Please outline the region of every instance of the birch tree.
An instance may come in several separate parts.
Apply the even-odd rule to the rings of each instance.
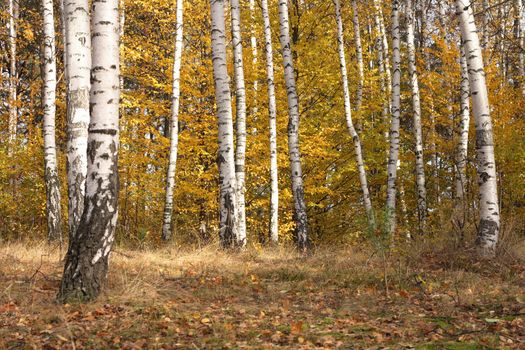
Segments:
[[[18,2],[15,0],[8,0],[9,30],[9,60],[10,64],[9,77],[9,120],[8,127],[9,143],[11,144],[15,141],[17,132],[18,113],[17,102],[17,31],[18,9]]]
[[[500,225],[499,201],[497,187],[497,176],[494,149],[493,131],[481,48],[470,0],[456,0],[456,10],[459,17],[464,49],[467,61],[470,90],[472,98],[472,104],[476,133],[476,159],[479,189],[480,222],[478,228],[478,243],[482,256],[489,257],[494,256],[498,240]]]
[[[84,204],[87,170],[87,154],[88,128],[90,121],[90,84],[91,56],[91,35],[89,11],[89,0],[67,0],[64,4],[64,14],[66,38],[66,57],[67,97],[67,165],[68,199],[68,221],[70,237],[75,235],[84,209]]]
[[[280,41],[282,50],[285,82],[287,93],[289,121],[288,126],[288,146],[291,175],[292,191],[294,199],[294,216],[296,235],[296,241],[297,245],[300,250],[306,250],[308,246],[308,222],[304,192],[304,187],[302,173],[301,156],[299,146],[299,103],[296,86],[295,73],[292,54],[289,31],[289,23],[288,4],[286,0],[279,0]]]
[[[44,29],[44,44],[43,85],[42,102],[44,111],[43,124],[45,179],[47,201],[46,199],[47,210],[46,210],[48,225],[48,237],[50,241],[62,241],[62,222],[61,211],[60,188],[57,161],[55,133],[56,95],[57,78],[56,73],[55,44],[54,12],[53,5],[53,0],[42,0],[43,19]]]
[[[368,185],[366,172],[363,158],[361,142],[353,123],[349,88],[345,54],[344,47],[344,38],[343,25],[341,15],[340,0],[334,0],[338,39],[338,49],[340,64],[341,77],[343,88],[344,101],[346,122],[348,130],[354,142],[355,155],[359,176],[363,198],[363,202],[368,221],[369,227],[373,230],[375,230],[376,226],[375,218],[370,196]]]
[[[69,300],[94,300],[106,284],[111,250],[118,216],[118,169],[119,127],[119,100],[120,96],[119,77],[119,0],[93,0],[92,11],[92,61],[93,67],[91,71],[92,85],[90,95],[91,119],[88,138],[88,174],[86,188],[85,208],[79,224],[77,234],[72,237],[66,258],[64,272],[58,298],[65,302]]]
[[[390,234],[394,233],[396,220],[396,183],[399,154],[400,130],[400,84],[401,76],[399,18],[399,0],[392,1],[392,36],[393,58],[392,102],[391,123],[389,135],[390,141],[390,146],[387,170],[387,188],[386,211],[386,229]]]
[[[180,102],[180,86],[181,64],[183,45],[183,0],[177,0],[176,5],[176,30],[175,47],[173,68],[172,99],[170,129],[170,145],[169,160],[166,183],[165,196],[165,201],[162,231],[162,239],[169,240],[172,235],[172,231],[171,226],[172,222],[173,202],[173,198],[175,183],[176,168],[178,151],[178,138],[179,136],[178,121]]]
[[[218,124],[218,158],[220,189],[220,197],[219,201],[220,215],[220,223],[219,232],[221,243],[223,247],[229,247],[233,246],[237,243],[238,233],[237,216],[238,218],[236,191],[237,191],[235,165],[231,97],[227,67],[224,6],[224,0],[210,0],[211,8],[211,25],[213,70]]]
[[[410,78],[410,84],[412,95],[412,101],[413,123],[415,142],[416,181],[417,195],[418,220],[420,233],[424,231],[427,212],[426,188],[424,163],[421,118],[421,111],[419,87],[418,76],[416,62],[416,55],[414,33],[414,14],[412,0],[406,0],[406,19],[407,37],[408,59],[408,69]]]
[[[258,51],[257,42],[257,38],[255,32],[255,0],[249,0],[249,6],[251,23],[251,27],[250,42],[252,54],[252,69],[257,73]],[[253,94],[254,92],[253,101],[252,114],[255,119],[258,112],[257,100],[258,92],[258,80],[256,74],[253,84]]]
[[[357,0],[352,0],[353,15],[352,19],[354,31],[354,36],[356,55],[358,70],[358,85],[357,89],[356,110],[359,111],[361,107],[362,103],[363,92],[364,82],[364,73],[363,52],[361,40],[360,28],[358,11]]]
[[[270,206],[270,221],[269,228],[270,238],[273,243],[278,243],[278,208],[279,202],[278,179],[277,130],[276,118],[277,113],[274,78],[273,51],[271,25],[268,7],[268,0],[261,0],[262,13],[264,23],[265,45],[267,80],[268,100],[269,122],[270,144],[270,175],[271,183]]]

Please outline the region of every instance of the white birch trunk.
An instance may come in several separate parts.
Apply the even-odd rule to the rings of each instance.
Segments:
[[[406,15],[407,37],[408,59],[408,67],[410,79],[410,85],[412,93],[413,124],[415,140],[416,181],[417,193],[418,219],[420,233],[424,232],[427,213],[426,187],[424,163],[421,118],[421,109],[419,87],[418,76],[416,62],[416,56],[414,32],[414,14],[412,0],[406,0]]]
[[[516,36],[520,46],[518,56],[519,57],[518,64],[518,70],[520,75],[519,80],[522,86],[522,93],[525,94],[525,82],[523,81],[525,77],[525,55],[523,51],[523,47],[525,46],[525,9],[522,0],[514,0],[514,5],[516,28]]]
[[[43,67],[44,71],[43,78],[44,82],[42,102],[44,110],[43,125],[44,151],[45,175],[45,180],[47,199],[47,205],[48,237],[50,241],[62,241],[62,233],[60,189],[57,160],[55,134],[56,94],[57,77],[56,72],[55,45],[54,11],[53,6],[53,0],[42,0],[44,32],[44,62]]]
[[[252,117],[256,118],[258,111],[258,104],[257,100],[258,92],[257,66],[258,58],[258,53],[256,33],[255,26],[256,21],[255,20],[255,0],[249,0],[249,4],[251,23],[251,33],[250,40],[252,55],[252,68],[255,73],[255,78],[253,82],[253,90],[254,94],[253,98]]]
[[[271,183],[270,206],[270,218],[269,231],[271,242],[278,243],[278,206],[279,202],[278,179],[277,135],[277,128],[276,119],[277,113],[274,78],[273,52],[272,41],[271,25],[268,7],[268,0],[261,0],[262,12],[264,24],[265,44],[267,75],[268,102],[269,118],[270,148],[270,175]]]
[[[396,217],[396,183],[399,154],[400,130],[400,90],[401,70],[399,20],[399,0],[392,1],[392,23],[393,69],[391,125],[389,134],[390,140],[390,146],[387,170],[387,188],[386,211],[386,231],[391,234],[395,231]]]
[[[360,109],[362,104],[364,81],[364,73],[363,52],[361,40],[359,18],[358,11],[357,0],[352,0],[353,18],[354,38],[355,44],[356,56],[358,68],[358,82],[357,93],[356,106],[355,108],[358,112]]]
[[[177,0],[176,5],[176,34],[174,55],[173,72],[171,117],[170,126],[170,149],[165,192],[165,201],[162,231],[162,239],[169,240],[172,235],[172,231],[171,226],[172,222],[173,200],[178,150],[178,142],[179,134],[178,124],[180,101],[180,85],[181,65],[183,45],[183,0]]]
[[[66,89],[67,87],[68,77],[67,73],[68,73],[66,68],[67,66],[67,56],[66,43],[67,39],[66,34],[66,22],[65,24],[66,19],[65,4],[66,0],[59,0],[60,22],[60,28],[62,37],[63,51],[62,53],[63,55],[64,79],[66,83]]]
[[[91,50],[91,35],[89,11],[89,0],[66,0],[64,5],[66,34],[66,68],[68,78],[67,99],[67,170],[68,192],[68,220],[70,237],[75,235],[83,212],[87,171],[87,153],[88,127],[90,122],[89,97],[90,90]]]
[[[391,112],[391,82],[390,77],[385,74],[390,72],[384,60],[388,58],[388,51],[384,51],[383,40],[383,33],[381,25],[380,12],[380,6],[378,2],[374,1],[375,8],[374,15],[374,20],[377,32],[376,43],[375,42],[378,58],[378,70],[380,77],[380,84],[383,103],[382,104],[382,120],[386,123]],[[389,138],[387,129],[384,133],[385,138]]]
[[[497,244],[500,226],[499,199],[498,200],[497,182],[492,123],[491,117],[481,48],[471,5],[468,0],[456,0],[456,8],[460,21],[460,25],[468,67],[469,81],[476,132],[476,159],[478,176],[480,209],[480,223],[478,229],[478,238],[477,242],[483,256],[489,257],[494,256]]]
[[[246,246],[246,226],[245,203],[245,166],[246,144],[246,93],[244,75],[243,50],[241,32],[241,13],[239,0],[230,0],[231,8],[231,23],[234,67],[234,74],[236,90],[236,141],[235,164],[237,191],[238,226],[237,237],[239,246]]]
[[[218,123],[218,137],[219,151],[218,158],[220,189],[220,224],[219,231],[221,243],[223,247],[229,247],[234,246],[237,242],[237,218],[238,217],[236,191],[237,189],[236,180],[234,150],[233,129],[231,99],[228,71],[227,70],[224,5],[224,0],[210,0],[211,8],[211,15],[212,55]]]
[[[457,128],[458,142],[456,156],[456,170],[455,197],[458,202],[463,202],[465,197],[466,183],[466,174],[468,151],[469,125],[470,123],[470,105],[469,101],[470,95],[469,76],[465,53],[462,45],[461,48],[461,56],[460,58],[461,74],[460,99],[461,103],[461,111],[459,124]]]
[[[14,0],[9,0],[8,8],[9,22],[9,58],[10,62],[9,87],[9,120],[8,127],[9,143],[11,144],[15,141],[17,133],[18,112],[17,103],[17,31],[16,29],[18,17],[18,3]]]
[[[288,146],[291,174],[292,189],[294,200],[294,219],[296,227],[296,241],[297,245],[300,250],[306,250],[309,244],[308,231],[308,221],[305,202],[301,160],[299,145],[299,102],[296,87],[296,83],[289,31],[289,23],[288,4],[286,0],[279,0],[280,41],[282,50],[285,82],[287,92],[288,102],[289,121],[288,128]]]
[[[342,24],[340,1],[338,0],[334,0],[338,38],[338,50],[339,56],[344,98],[345,114],[347,127],[354,144],[355,155],[363,197],[363,202],[368,221],[369,227],[374,231],[376,227],[376,223],[368,186],[365,167],[363,159],[361,142],[353,124],[349,88],[345,54],[344,49],[343,22]]]
[[[383,54],[383,59],[384,71],[386,75],[387,83],[387,88],[390,95],[391,91],[392,77],[390,65],[389,50],[389,46],[384,22],[382,6],[379,0],[374,0],[374,4],[376,9],[375,16],[377,22],[381,40],[381,47]]]
[[[63,302],[74,299],[94,300],[106,285],[110,255],[118,217],[118,164],[119,132],[119,100],[120,96],[119,79],[119,0],[93,0],[92,11],[92,61],[93,67],[91,71],[92,85],[90,93],[91,120],[89,128],[88,147],[88,174],[86,188],[85,208],[76,235],[72,237],[67,256],[59,297]]]

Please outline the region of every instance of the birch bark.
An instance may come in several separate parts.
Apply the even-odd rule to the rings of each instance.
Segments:
[[[255,0],[249,0],[249,4],[251,23],[251,31],[250,40],[252,55],[252,68],[255,73],[255,77],[253,83],[253,90],[254,94],[253,99],[252,115],[255,119],[257,117],[258,109],[257,103],[258,89],[257,69],[258,55],[257,40],[256,35],[255,22],[256,24],[255,17]]]
[[[10,62],[9,81],[9,122],[8,127],[9,143],[11,144],[15,142],[17,131],[18,114],[17,101],[17,31],[18,9],[18,2],[15,0],[9,0],[8,6],[9,24],[9,58]]]
[[[364,73],[363,52],[361,40],[359,18],[358,11],[357,0],[352,0],[353,17],[352,17],[354,32],[354,37],[357,63],[358,67],[358,82],[357,93],[356,106],[355,108],[358,112],[360,109],[362,104],[364,81]]]
[[[460,25],[468,68],[469,81],[476,132],[476,156],[479,190],[480,212],[480,222],[478,228],[478,237],[477,242],[483,257],[494,257],[498,240],[500,225],[499,203],[497,187],[497,176],[495,160],[492,124],[481,48],[470,0],[456,0],[456,10],[460,20]]]
[[[218,158],[220,189],[220,197],[219,201],[220,213],[220,223],[219,232],[221,243],[223,247],[233,247],[237,242],[237,218],[238,214],[236,192],[237,188],[236,181],[234,151],[233,130],[231,98],[226,58],[224,0],[210,0],[211,12],[212,57],[213,65],[218,123],[218,141],[219,149]]]
[[[413,123],[415,141],[416,173],[417,201],[419,229],[420,233],[424,233],[427,213],[426,187],[423,150],[423,144],[421,120],[421,110],[419,86],[416,59],[416,54],[414,32],[414,14],[412,0],[406,0],[406,23],[407,37],[408,59],[408,67],[410,79],[410,85],[412,93],[412,101]]]
[[[267,77],[268,103],[269,117],[270,149],[270,174],[271,184],[270,207],[270,218],[269,231],[271,242],[278,243],[278,208],[279,202],[278,179],[277,134],[277,130],[276,117],[277,113],[275,92],[274,75],[272,36],[270,18],[268,8],[268,0],[261,0],[262,12],[264,24]]]
[[[393,69],[391,125],[389,134],[390,140],[390,146],[387,170],[387,188],[386,211],[386,220],[385,225],[386,231],[391,234],[395,231],[396,217],[396,183],[399,154],[400,120],[400,85],[401,73],[400,50],[399,19],[399,0],[392,1],[392,23]]]
[[[72,237],[66,258],[64,273],[58,299],[64,302],[71,300],[94,300],[106,285],[109,261],[118,215],[118,193],[119,187],[118,174],[119,122],[119,10],[119,0],[93,0],[92,11],[92,68],[91,73],[92,87],[90,93],[91,118],[88,141],[88,174],[86,188],[85,208],[76,235]]]
[[[44,32],[44,63],[43,67],[44,71],[43,78],[44,82],[43,91],[42,102],[44,110],[43,125],[44,151],[45,175],[45,180],[47,200],[47,207],[48,237],[49,241],[62,241],[62,224],[59,176],[58,172],[56,148],[55,133],[56,93],[57,78],[56,73],[55,44],[54,12],[52,0],[42,0]]]
[[[165,201],[162,231],[162,239],[169,240],[172,235],[172,230],[171,226],[172,222],[173,203],[178,149],[178,143],[179,133],[178,124],[180,101],[180,86],[181,64],[183,45],[183,0],[177,0],[176,5],[176,31],[173,70],[171,118],[170,125],[170,149],[165,192]]]
[[[90,79],[91,61],[91,33],[88,0],[67,0],[64,4],[64,15],[66,35],[66,70],[68,78],[67,83],[67,170],[68,192],[68,221],[70,238],[75,235],[84,209],[84,205],[87,170],[87,155],[88,127],[90,122],[89,97],[91,83]]]
[[[365,167],[363,159],[361,142],[352,120],[352,114],[349,88],[345,54],[344,49],[343,22],[342,24],[340,1],[338,0],[334,0],[338,38],[338,49],[343,89],[345,112],[346,122],[349,133],[353,140],[356,160],[363,197],[363,202],[368,221],[369,226],[371,230],[375,231],[376,226],[375,217],[369,191]]]
[[[289,24],[288,5],[287,0],[279,0],[280,41],[282,50],[285,82],[287,92],[289,117],[288,130],[288,146],[291,174],[292,189],[294,200],[294,215],[296,238],[296,244],[300,250],[306,250],[309,244],[308,237],[308,221],[305,202],[301,160],[299,145],[299,103],[298,99],[289,31]]]
[[[231,8],[231,24],[234,67],[234,75],[236,91],[236,140],[235,167],[237,191],[236,195],[237,199],[238,219],[237,223],[238,225],[237,238],[239,246],[246,246],[246,226],[245,203],[245,165],[246,143],[246,92],[244,76],[243,50],[241,32],[241,13],[239,0],[230,0]]]

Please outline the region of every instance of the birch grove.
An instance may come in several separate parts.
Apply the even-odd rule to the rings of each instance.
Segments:
[[[285,82],[287,94],[289,119],[288,124],[288,148],[291,174],[292,190],[294,201],[294,213],[296,244],[300,250],[306,250],[309,244],[308,237],[308,222],[304,192],[304,186],[302,174],[301,156],[299,146],[299,101],[297,93],[293,60],[289,32],[288,5],[286,0],[279,0],[279,6],[280,40],[282,51]]]
[[[48,237],[50,241],[62,241],[62,218],[60,201],[60,185],[58,171],[56,146],[55,135],[56,93],[57,79],[55,52],[55,40],[54,17],[53,0],[42,0],[42,4],[44,25],[44,68],[44,72],[43,77],[44,83],[42,103],[44,110],[43,128],[44,146],[45,179],[47,198],[46,207],[48,226]]]
[[[396,227],[396,197],[397,191],[396,187],[397,173],[399,158],[400,128],[400,99],[401,77],[400,37],[399,29],[399,1],[395,0],[392,3],[392,39],[393,61],[392,97],[391,124],[389,133],[390,143],[389,155],[387,169],[387,187],[386,210],[386,218],[385,227],[386,231],[392,234]]]
[[[219,232],[221,243],[223,247],[230,247],[237,244],[238,234],[238,209],[236,176],[235,165],[231,98],[227,65],[225,31],[224,0],[210,0],[211,8],[211,24],[213,69],[218,126],[218,138],[219,152],[218,156],[220,191],[219,205],[220,215],[220,221]]]
[[[92,60],[90,100],[91,115],[88,139],[88,168],[84,211],[78,226],[76,234],[72,236],[66,257],[65,266],[58,298],[64,301],[73,300],[95,300],[106,285],[109,265],[109,257],[114,239],[118,215],[118,160],[119,138],[119,101],[120,97],[119,78],[119,0],[93,0],[92,9]]]
[[[348,83],[348,79],[346,63],[343,25],[341,15],[341,8],[339,0],[334,0],[338,38],[338,48],[343,89],[346,122],[349,133],[352,138],[354,144],[355,154],[363,198],[363,202],[368,221],[369,227],[373,230],[375,230],[376,226],[375,216],[370,197],[365,167],[363,159],[362,148],[360,139],[357,133],[352,120],[352,111],[350,99],[350,93]]]
[[[269,230],[270,238],[273,243],[277,243],[279,238],[278,216],[279,202],[278,164],[277,133],[277,109],[275,91],[274,74],[273,55],[272,36],[271,25],[268,8],[268,0],[261,0],[262,12],[264,27],[266,63],[267,77],[268,103],[269,122],[270,160],[270,217]]]
[[[180,84],[181,66],[183,46],[183,0],[177,0],[176,5],[176,34],[173,66],[172,101],[170,127],[170,151],[168,167],[166,179],[165,200],[162,231],[162,239],[169,240],[172,235],[172,227],[173,201],[175,182],[179,136],[179,129],[178,125],[179,121],[180,95]]]
[[[90,79],[91,63],[91,32],[88,0],[66,0],[64,6],[64,14],[66,38],[66,64],[65,69],[67,78],[67,172],[68,194],[68,221],[70,238],[75,235],[84,209],[84,202],[88,161],[87,153],[88,141],[88,128],[90,121],[90,101],[89,97],[91,85]]]
[[[421,121],[421,107],[418,76],[416,64],[416,54],[414,34],[414,14],[412,0],[406,0],[405,6],[406,8],[406,24],[407,40],[408,62],[408,69],[410,85],[412,92],[412,102],[413,124],[415,140],[416,179],[417,195],[417,202],[419,229],[422,233],[425,229],[425,224],[427,213],[426,183],[425,178],[425,172],[423,150],[423,141]]]
[[[479,194],[479,214],[480,220],[478,228],[478,244],[481,250],[481,254],[488,257],[494,256],[498,241],[500,225],[500,217],[496,166],[495,162],[493,128],[491,116],[481,48],[471,4],[468,0],[456,0],[456,9],[459,19],[463,45],[467,61],[472,108],[475,122],[476,136],[476,163],[478,176]]]

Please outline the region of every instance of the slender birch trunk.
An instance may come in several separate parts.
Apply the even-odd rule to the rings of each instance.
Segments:
[[[211,15],[212,55],[218,123],[218,139],[219,151],[218,158],[220,189],[220,200],[219,204],[220,212],[220,224],[219,231],[221,243],[224,248],[236,245],[238,236],[237,215],[238,217],[236,192],[237,188],[236,179],[234,151],[233,130],[231,99],[228,71],[227,70],[224,5],[224,0],[210,0],[211,8]]]
[[[54,11],[53,6],[53,0],[42,0],[44,32],[44,81],[42,102],[44,110],[43,127],[44,149],[45,175],[45,179],[47,199],[47,205],[48,237],[49,241],[62,241],[62,224],[60,192],[60,187],[57,162],[55,134],[56,90],[57,81],[56,72],[55,45]]]
[[[271,25],[268,7],[268,0],[261,0],[262,12],[264,24],[265,45],[267,76],[268,103],[269,117],[270,149],[270,172],[271,184],[270,207],[270,218],[269,231],[271,242],[278,243],[278,206],[279,202],[278,179],[277,135],[277,130],[276,117],[277,113],[276,102],[274,78],[273,52],[272,41]]]
[[[390,72],[384,60],[388,58],[388,51],[384,50],[383,34],[381,25],[380,12],[380,6],[378,2],[374,1],[375,8],[374,15],[374,20],[377,32],[377,36],[375,45],[376,47],[378,59],[378,68],[380,79],[381,94],[383,98],[382,113],[382,120],[386,123],[391,112],[391,85]],[[388,140],[388,131],[383,132]]]
[[[258,104],[257,100],[258,92],[258,81],[256,72],[257,72],[258,53],[256,33],[255,26],[256,21],[255,20],[255,0],[249,0],[249,4],[251,24],[251,31],[250,40],[252,55],[252,68],[255,72],[255,78],[253,82],[253,90],[254,94],[253,98],[252,117],[256,118],[258,111]]]
[[[66,53],[66,70],[68,78],[67,85],[67,170],[68,192],[68,221],[70,238],[75,235],[84,209],[85,192],[87,171],[87,155],[88,127],[90,122],[89,97],[90,92],[91,48],[91,35],[89,11],[89,0],[68,0],[64,3],[66,39],[65,49]]]
[[[65,1],[67,0],[59,0],[60,22],[60,27],[62,39],[63,51],[62,53],[63,55],[64,79],[66,83],[66,90],[67,88],[67,83],[69,79],[67,74],[68,74],[66,67],[67,67],[67,55],[66,44],[67,40],[66,31],[66,23]]]
[[[492,121],[490,115],[490,110],[482,54],[471,4],[468,0],[456,0],[456,9],[460,19],[460,25],[468,67],[469,81],[476,132],[476,158],[478,177],[480,209],[480,221],[478,229],[478,238],[477,242],[483,256],[488,257],[494,256],[498,240],[500,225],[499,203],[497,187],[497,176],[495,160]]]
[[[88,174],[86,188],[85,208],[76,235],[72,237],[66,258],[64,273],[58,299],[64,302],[71,300],[94,300],[106,285],[109,265],[109,259],[118,217],[118,164],[119,132],[119,99],[120,95],[119,80],[119,0],[93,0],[92,11],[92,61],[93,67],[91,71],[92,85],[90,96],[91,118],[88,141]]]
[[[514,0],[515,21],[516,33],[516,37],[519,43],[520,47],[518,55],[519,58],[518,63],[519,81],[522,86],[522,93],[525,94],[525,84],[524,80],[525,74],[525,53],[523,52],[523,48],[525,45],[525,9],[522,0]]]
[[[469,101],[470,95],[469,76],[465,53],[462,45],[460,45],[461,54],[460,59],[461,75],[460,96],[461,108],[460,119],[456,129],[457,137],[456,163],[455,182],[456,217],[456,223],[462,234],[465,224],[466,206],[465,197],[466,193],[467,177],[466,179],[468,148],[470,116],[470,105]]]
[[[17,131],[18,114],[17,101],[17,32],[18,8],[18,2],[15,0],[9,0],[8,6],[9,16],[9,57],[10,63],[9,86],[9,122],[8,127],[9,143],[11,144],[15,142]]]
[[[173,202],[173,196],[174,192],[178,147],[178,141],[179,135],[178,122],[180,102],[180,86],[181,64],[183,45],[183,0],[177,0],[176,5],[176,33],[174,59],[173,67],[172,100],[170,128],[170,152],[165,191],[165,201],[162,231],[162,239],[169,240],[172,236],[172,231],[171,226],[172,222]]]
[[[481,42],[482,49],[487,49],[488,47],[488,26],[490,21],[489,2],[488,0],[482,0],[482,9],[483,13],[482,22],[482,44]]]
[[[401,69],[400,46],[399,19],[399,0],[392,1],[392,23],[393,69],[392,92],[392,101],[391,124],[389,135],[390,139],[390,146],[387,170],[387,188],[386,211],[386,231],[391,234],[395,231],[396,217],[396,183],[399,153],[400,131],[400,91]]]
[[[358,169],[361,188],[363,195],[363,201],[370,229],[375,230],[376,226],[375,217],[369,191],[366,172],[363,159],[361,142],[353,124],[349,88],[345,54],[344,49],[343,22],[342,24],[340,1],[338,0],[334,0],[338,38],[338,49],[343,89],[346,121],[348,130],[354,142],[355,154]]]
[[[407,36],[408,58],[408,67],[410,79],[410,85],[412,93],[413,124],[415,140],[416,174],[417,200],[419,229],[421,234],[424,232],[427,213],[426,187],[423,150],[423,144],[421,120],[421,111],[419,87],[416,59],[415,41],[414,34],[414,14],[412,0],[406,0],[406,16]]]
[[[288,5],[286,0],[279,0],[280,41],[282,50],[285,81],[287,91],[289,115],[288,134],[288,144],[291,175],[292,190],[294,199],[294,219],[296,227],[296,244],[300,250],[306,250],[309,244],[308,229],[308,221],[305,202],[301,160],[299,145],[299,102],[296,88],[296,84],[291,46],[289,32]]]
[[[239,246],[246,246],[246,226],[245,203],[245,166],[246,144],[246,93],[244,75],[243,50],[241,32],[241,16],[239,0],[230,0],[231,8],[231,22],[234,68],[234,74],[236,90],[236,141],[235,164],[237,191],[236,195],[237,199],[238,219],[237,223],[238,225],[237,237]]]
[[[357,96],[355,109],[358,111],[360,110],[362,103],[363,92],[364,82],[364,73],[363,52],[361,40],[359,18],[358,11],[357,0],[352,0],[353,18],[352,17],[354,32],[354,39],[355,43],[356,55],[358,70],[358,79]]]
[[[383,54],[383,59],[384,71],[386,75],[388,93],[390,94],[391,92],[392,77],[390,65],[389,52],[389,46],[384,22],[382,6],[379,0],[374,0],[375,10],[376,8],[375,14],[374,12],[376,23],[377,23],[381,41],[381,47]]]

